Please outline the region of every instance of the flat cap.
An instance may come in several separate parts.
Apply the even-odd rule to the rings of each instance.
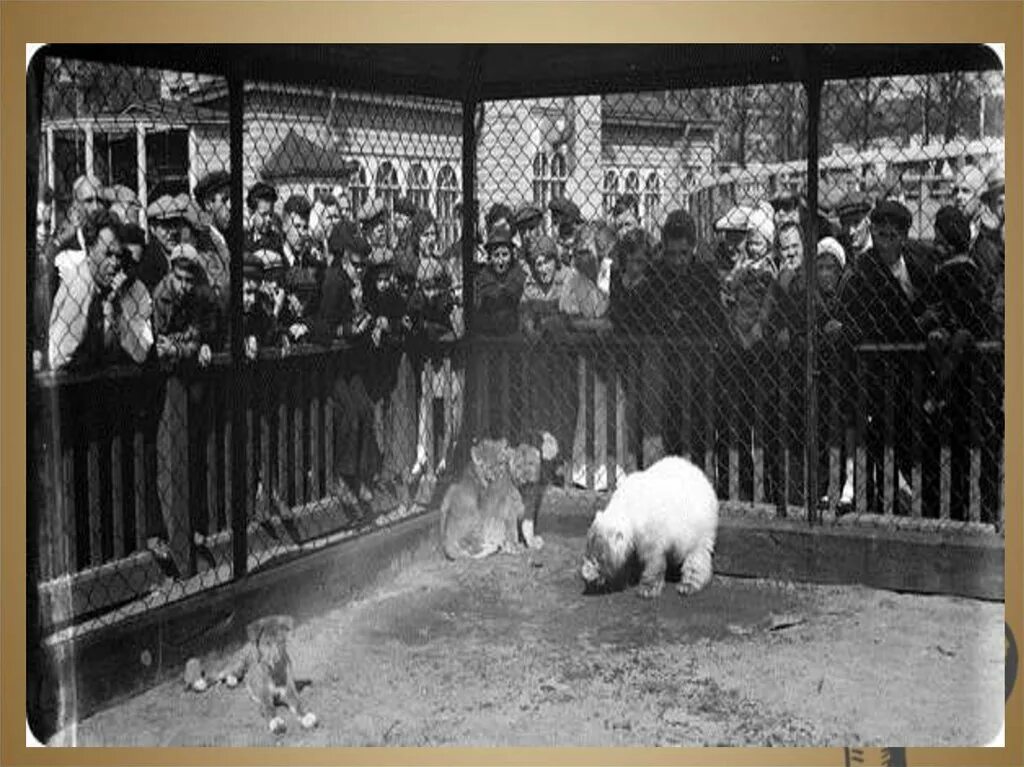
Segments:
[[[871,210],[871,199],[863,192],[854,190],[848,193],[842,197],[836,205],[835,212],[839,218],[850,216],[865,214]]]
[[[188,211],[188,207],[185,203],[187,196],[179,195],[173,196],[166,194],[160,196],[148,205],[146,211],[148,221],[184,219]]]
[[[896,222],[903,230],[909,230],[912,223],[912,216],[909,210],[903,205],[897,201],[893,200],[882,200],[874,206],[870,214],[870,220],[874,223],[889,220]]]
[[[201,203],[218,191],[229,186],[230,182],[230,175],[227,171],[219,170],[204,175],[197,183],[194,190],[195,198]]]

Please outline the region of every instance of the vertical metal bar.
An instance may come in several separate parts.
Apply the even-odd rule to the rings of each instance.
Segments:
[[[246,453],[247,431],[245,427],[245,415],[249,397],[249,374],[244,362],[242,330],[242,270],[243,232],[242,218],[243,204],[243,102],[244,96],[241,64],[237,64],[228,76],[230,183],[231,215],[229,235],[230,251],[229,319],[230,327],[231,378],[236,393],[232,410],[231,461],[232,509],[231,519],[233,562],[233,577],[237,579],[244,576],[247,570],[248,543],[247,539],[246,488]]]
[[[136,153],[137,175],[137,195],[140,205],[140,223],[143,229],[147,229],[146,211],[148,203],[147,164],[148,164],[146,146],[146,129],[143,123],[137,123],[135,127],[136,131]]]
[[[466,61],[467,85],[462,102],[462,215],[461,233],[463,286],[462,291],[464,335],[466,339],[473,339],[475,330],[475,257],[478,213],[477,209],[476,186],[477,134],[476,121],[482,54],[483,48],[475,45]],[[465,409],[467,423],[463,443],[471,440],[481,431],[483,418],[488,416],[479,409],[486,386],[480,376],[488,368],[474,364],[480,351],[470,346],[465,366],[466,401],[471,405]]]
[[[472,337],[475,323],[474,309],[475,287],[473,278],[475,264],[477,208],[476,191],[476,137],[475,114],[477,106],[476,101],[467,97],[463,104],[462,170],[463,194],[462,221],[462,253],[464,318],[466,337]]]
[[[804,496],[809,524],[818,524],[820,520],[817,506],[818,396],[816,304],[817,277],[815,268],[805,268],[807,331],[805,378],[806,404],[806,482]],[[809,46],[804,84],[807,93],[808,113],[807,201],[808,211],[805,236],[805,252],[812,255],[816,252],[817,234],[817,218],[819,191],[819,144],[822,81],[818,46]]]

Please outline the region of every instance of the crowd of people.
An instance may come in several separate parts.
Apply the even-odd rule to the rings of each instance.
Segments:
[[[345,195],[309,199],[300,193],[281,200],[275,187],[261,180],[246,191],[242,301],[244,355],[255,360],[261,349],[345,341],[351,363],[336,381],[338,474],[347,478],[338,491],[368,501],[382,460],[373,425],[373,404],[395,386],[403,350],[459,338],[469,329],[480,336],[520,334],[534,342],[572,331],[673,338],[708,344],[731,379],[724,398],[734,402],[733,422],[744,424],[743,402],[770,377],[780,350],[799,351],[808,338],[806,272],[815,269],[815,322],[837,379],[850,372],[843,351],[865,342],[924,342],[932,361],[923,406],[930,416],[954,407],[951,385],[975,341],[1002,336],[1004,239],[1002,173],[966,165],[957,176],[953,198],[933,218],[934,239],[911,239],[912,214],[896,196],[850,191],[830,210],[810,206],[797,192],[728,210],[714,224],[715,242],[700,242],[694,218],[682,207],[668,211],[657,233],[640,225],[637,197],[623,194],[609,215],[586,221],[574,201],[557,197],[547,207],[494,201],[485,209],[471,274],[463,274],[462,239],[442,247],[433,213],[402,197],[389,206],[375,198],[353,212]],[[83,176],[74,181],[68,210],[54,216],[52,193],[45,189],[38,206],[34,309],[30,341],[36,370],[90,370],[110,364],[167,361],[204,366],[227,345],[230,310],[229,173],[219,170],[200,179],[192,193],[158,193],[144,211],[132,190]],[[805,243],[808,217],[816,216],[818,242]],[[463,308],[464,284],[471,281],[473,306]],[[423,470],[423,444],[418,445],[416,471]],[[900,418],[911,403],[900,391]],[[678,451],[667,423],[668,452]],[[436,390],[435,381],[420,380],[418,388]],[[800,423],[793,422],[792,439],[802,439]]]

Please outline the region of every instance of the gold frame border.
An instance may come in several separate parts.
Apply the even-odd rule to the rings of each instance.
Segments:
[[[61,42],[491,42],[985,42],[1005,44],[1006,98],[1007,250],[1022,254],[1021,140],[1024,4],[1008,0],[929,2],[759,2],[735,0],[684,2],[278,2],[91,2],[0,0],[0,87],[3,92],[0,232],[5,253],[25,252],[25,91],[26,43]],[[3,609],[0,613],[3,647],[0,764],[35,765],[326,764],[457,764],[844,765],[841,748],[771,749],[533,749],[237,749],[219,748],[29,749],[23,741],[25,686],[25,352],[25,259],[5,259],[0,321],[3,438],[0,465],[2,509],[0,528]],[[1022,618],[1021,407],[1019,398],[1006,399],[1006,461],[1006,617],[1021,647],[1024,637]],[[1005,748],[909,748],[906,755],[910,765],[1024,765],[1023,680],[1018,679],[1006,713]],[[1006,391],[1021,391],[1022,265],[1020,257],[1007,262]]]

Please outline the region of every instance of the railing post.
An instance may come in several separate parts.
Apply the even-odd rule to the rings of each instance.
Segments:
[[[473,46],[467,56],[466,63],[468,77],[462,103],[462,231],[463,313],[464,337],[469,342],[473,337],[475,326],[475,287],[474,283],[478,212],[476,194],[476,173],[477,137],[476,115],[479,103],[479,87],[483,50],[482,46]],[[465,416],[468,423],[467,436],[471,439],[480,425],[473,416],[477,411],[473,406],[479,394],[479,382],[473,358],[474,352],[472,345],[467,343],[468,356],[465,367],[466,375],[464,396],[466,401]]]
[[[805,381],[806,432],[805,445],[806,482],[805,499],[808,522],[813,525],[819,522],[817,477],[818,471],[818,377],[816,310],[817,275],[814,265],[818,237],[817,222],[819,191],[819,142],[822,81],[820,63],[819,46],[808,46],[804,84],[808,99],[807,216],[805,238],[804,270],[807,319]]]
[[[229,318],[230,328],[230,379],[235,393],[231,412],[232,432],[231,457],[231,476],[232,498],[231,523],[233,562],[233,578],[237,579],[246,575],[248,554],[247,527],[246,446],[249,436],[246,427],[246,408],[250,398],[250,373],[244,359],[242,312],[242,267],[244,236],[242,219],[243,205],[243,125],[244,94],[241,65],[235,65],[228,76],[229,118],[230,185],[231,216],[229,236],[230,252]]]

